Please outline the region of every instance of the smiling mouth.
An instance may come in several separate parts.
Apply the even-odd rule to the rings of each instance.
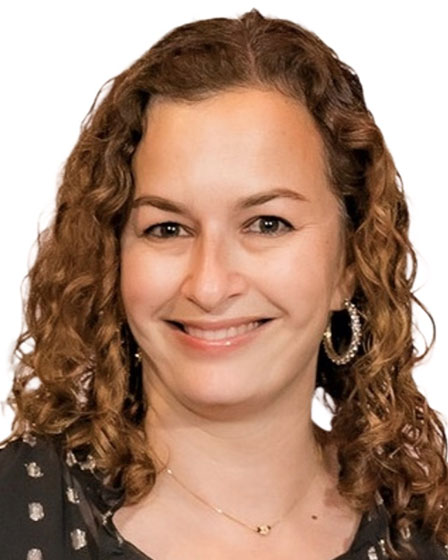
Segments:
[[[240,326],[221,329],[213,329],[208,330],[189,326],[176,321],[167,321],[168,324],[190,336],[212,341],[237,337],[256,329],[267,322],[273,319],[268,318],[255,321],[253,321]]]

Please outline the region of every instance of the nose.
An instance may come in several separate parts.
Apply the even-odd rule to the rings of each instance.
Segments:
[[[247,280],[237,264],[241,259],[237,249],[217,236],[205,238],[205,236],[197,240],[192,251],[185,278],[181,287],[182,295],[193,302],[205,311],[209,312],[225,304],[228,299],[245,292],[247,285]]]

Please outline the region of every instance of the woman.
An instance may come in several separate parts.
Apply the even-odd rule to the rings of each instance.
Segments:
[[[0,455],[2,494],[1,540],[6,557],[34,559],[107,558],[170,560],[242,558],[327,560],[446,558],[448,542],[446,444],[442,423],[415,386],[411,373],[418,360],[412,340],[412,303],[419,303],[411,291],[416,269],[415,255],[408,238],[408,213],[398,174],[379,130],[366,107],[357,75],[313,34],[286,20],[265,18],[256,9],[236,19],[219,18],[186,24],[170,32],[113,82],[108,93],[92,112],[66,165],[53,224],[41,238],[37,260],[30,273],[27,328],[16,345],[20,360],[10,401],[17,411],[12,434]],[[311,422],[311,399],[316,387],[323,387],[334,413],[331,432],[325,432]]]

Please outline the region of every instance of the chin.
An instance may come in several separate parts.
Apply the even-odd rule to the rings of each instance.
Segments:
[[[265,403],[255,398],[246,399],[238,398],[228,399],[224,400],[223,398],[218,399],[195,399],[189,398],[185,405],[193,412],[199,416],[213,421],[236,420],[245,418],[249,415],[265,409],[266,407]]]
[[[274,390],[269,391],[265,387],[263,392],[260,386],[253,383],[244,383],[241,378],[225,379],[220,375],[218,380],[214,375],[212,379],[208,378],[208,382],[197,383],[181,386],[177,385],[172,392],[176,399],[190,409],[203,416],[218,418],[234,418],[239,414],[246,414],[260,410],[264,410],[268,404],[274,400]]]

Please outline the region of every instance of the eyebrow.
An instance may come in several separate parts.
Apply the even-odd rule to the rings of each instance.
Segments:
[[[303,202],[310,202],[305,196],[293,190],[285,188],[277,188],[256,193],[247,197],[240,198],[235,205],[236,210],[243,210],[266,203],[274,199],[281,198],[285,198]],[[150,205],[159,209],[184,215],[190,215],[188,207],[181,203],[172,201],[159,196],[151,195],[145,195],[134,200],[132,207],[135,208],[146,205]]]

